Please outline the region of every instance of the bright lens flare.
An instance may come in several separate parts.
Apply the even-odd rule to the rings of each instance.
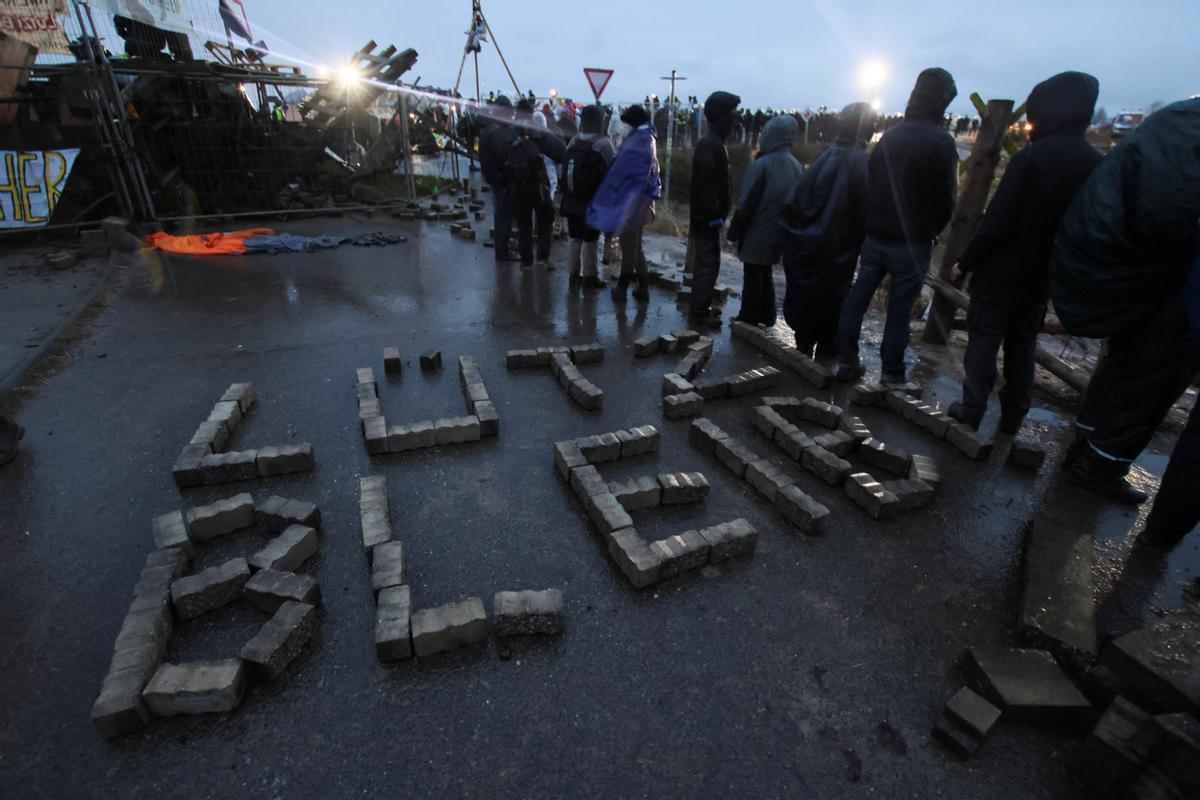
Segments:
[[[338,69],[336,79],[339,84],[348,87],[358,83],[363,78],[355,67],[351,65],[345,65]]]
[[[874,89],[881,85],[886,79],[888,75],[888,68],[886,64],[876,58],[863,63],[860,67],[858,76],[860,85],[865,89],[869,90]]]
[[[881,111],[882,107],[882,99],[876,98],[870,104],[873,109],[877,112]]]

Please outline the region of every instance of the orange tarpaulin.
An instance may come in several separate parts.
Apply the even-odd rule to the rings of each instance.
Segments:
[[[240,254],[245,252],[244,240],[255,236],[276,236],[276,232],[269,228],[261,227],[227,232],[195,235],[175,236],[164,233],[153,233],[146,237],[147,241],[151,246],[170,253],[201,255],[230,254]]]

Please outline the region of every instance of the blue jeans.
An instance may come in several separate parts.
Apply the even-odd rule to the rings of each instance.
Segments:
[[[513,205],[510,187],[492,185],[494,210],[494,230],[493,235],[495,252],[497,256],[508,254],[512,230],[513,214]]]
[[[932,243],[893,243],[880,241],[870,236],[863,243],[858,274],[850,290],[842,310],[838,328],[839,346],[838,365],[859,365],[859,340],[863,318],[878,287],[886,275],[891,277],[887,314],[881,346],[882,376],[884,380],[903,381],[906,374],[904,356],[910,337],[910,319],[913,305],[920,292],[931,261]]]

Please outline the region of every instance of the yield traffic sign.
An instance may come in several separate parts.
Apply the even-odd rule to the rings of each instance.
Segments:
[[[590,68],[584,68],[585,77],[589,84],[597,101],[598,101],[611,78],[614,71],[610,69]]]

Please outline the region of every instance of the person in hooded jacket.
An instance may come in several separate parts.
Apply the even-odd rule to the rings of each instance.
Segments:
[[[738,244],[738,254],[743,262],[744,276],[741,308],[736,319],[749,324],[771,326],[775,324],[777,316],[773,268],[780,258],[784,231],[780,224],[784,202],[803,173],[803,167],[791,152],[800,128],[792,116],[782,115],[771,118],[762,128],[759,151],[743,178],[739,192],[738,208],[730,223],[728,238]]]
[[[509,183],[504,171],[512,139],[512,102],[501,94],[489,108],[488,120],[480,119],[480,165],[483,177],[492,190],[493,198],[493,244],[496,262],[516,262],[519,258],[509,250],[512,233],[513,209]]]
[[[648,111],[642,105],[631,105],[621,115],[620,120],[631,128],[587,209],[585,220],[589,226],[605,233],[618,235],[621,251],[621,272],[611,294],[615,303],[625,303],[627,290],[636,275],[638,284],[633,293],[635,299],[642,302],[649,301],[649,277],[643,249],[643,228],[654,215],[654,203],[662,194],[655,135]]]
[[[1064,462],[1075,485],[1132,505],[1147,500],[1147,493],[1126,479],[1132,464],[1152,438],[1159,425],[1200,369],[1200,353],[1192,339],[1183,291],[1197,254],[1196,221],[1200,214],[1200,102],[1199,98],[1170,104],[1149,117],[1105,156],[1071,202],[1058,230],[1050,265],[1050,295],[1059,318],[1072,335],[1108,340],[1081,402],[1076,423],[1076,436]]]
[[[585,216],[588,207],[603,181],[616,155],[613,145],[603,132],[604,112],[598,105],[583,107],[579,115],[580,131],[568,144],[563,163],[560,184],[562,188],[561,212],[566,219],[570,238],[568,267],[571,285],[582,284],[585,289],[603,288],[606,284],[598,277],[598,241],[600,232],[586,223]]]
[[[865,233],[868,162],[867,142],[874,130],[876,116],[870,105],[860,102],[847,105],[838,116],[836,140],[818,156],[789,196],[783,208],[783,262],[786,280],[783,316],[795,335],[796,348],[808,356],[831,358],[836,356],[837,326],[843,304],[854,274]]]
[[[952,215],[957,193],[957,152],[954,139],[943,127],[943,112],[958,93],[952,76],[941,68],[932,68],[921,71],[908,101],[903,122],[890,128],[870,154],[868,169],[866,232],[858,275],[848,294],[839,322],[837,377],[843,381],[854,381],[865,373],[859,357],[859,340],[863,318],[875,292],[885,277],[890,277],[887,314],[881,346],[882,383],[904,383],[906,374],[904,356],[910,335],[910,315],[929,268],[934,241]]]
[[[534,243],[536,221],[536,257],[549,271],[554,267],[549,263],[552,241],[554,213],[551,174],[556,174],[554,165],[561,162],[565,149],[561,139],[549,131],[544,117],[538,122],[531,102],[523,100],[518,103],[517,123],[511,131],[512,137],[504,170],[508,182],[514,216],[518,227],[518,245],[522,268],[527,269],[533,266],[535,254]]]
[[[969,338],[964,358],[965,377],[961,403],[951,403],[947,415],[974,429],[979,429],[996,377],[996,357],[1002,345],[1004,349],[1004,386],[999,395],[1001,410],[1000,431],[1015,435],[1029,410],[1038,334],[1044,321],[1049,295],[1049,263],[1056,231],[1069,203],[1102,157],[1084,138],[1093,115],[1099,84],[1093,76],[1078,72],[1064,72],[1035,85],[1025,104],[1026,115],[1033,128],[1030,143],[1012,157],[976,231],[955,268],[955,277],[971,274],[967,322]]]
[[[720,312],[712,308],[713,295],[720,267],[720,234],[730,210],[730,191],[731,177],[728,153],[725,142],[733,130],[740,97],[724,91],[716,91],[706,99],[703,109],[709,126],[694,150],[690,190],[690,230],[694,254],[692,290],[688,319],[691,324],[707,327],[718,327],[722,324]]]

